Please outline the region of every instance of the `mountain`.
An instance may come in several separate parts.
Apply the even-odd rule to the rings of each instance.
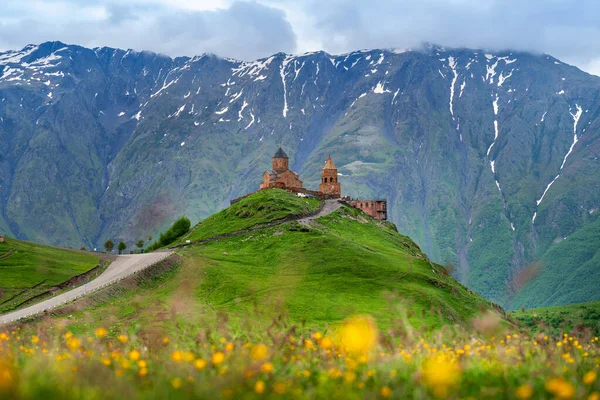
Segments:
[[[317,186],[323,161],[331,154],[339,169],[343,195],[389,199],[389,215],[400,231],[412,236],[434,262],[456,264],[456,277],[475,291],[510,308],[551,305],[552,288],[562,286],[561,302],[571,302],[569,288],[592,288],[600,285],[600,261],[588,250],[577,256],[586,267],[584,275],[579,269],[552,265],[552,250],[577,251],[577,242],[567,239],[583,229],[597,233],[600,202],[599,79],[547,55],[429,47],[415,51],[369,50],[334,56],[320,51],[297,56],[279,54],[249,63],[207,55],[174,59],[151,53],[105,48],[90,49],[50,42],[0,54],[0,232],[45,243],[98,248],[107,237],[131,242],[163,229],[182,213],[196,222],[225,207],[231,198],[256,190],[276,148],[282,143],[294,169],[309,188]],[[576,301],[600,300],[600,291],[584,289]],[[530,272],[529,263],[539,260],[539,275]],[[545,282],[540,292],[535,282]]]

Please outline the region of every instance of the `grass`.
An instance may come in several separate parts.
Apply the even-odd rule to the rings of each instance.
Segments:
[[[0,243],[0,271],[2,296],[0,296],[0,312],[6,312],[12,310],[19,304],[37,295],[74,277],[90,270],[98,265],[99,259],[94,256],[53,247],[15,240],[10,238],[4,243]]]
[[[588,303],[573,304],[565,306],[557,306],[515,311],[509,313],[523,326],[531,328],[533,332],[543,331],[547,332],[549,331],[556,335],[570,332],[575,329],[578,330],[589,330],[595,335],[600,335],[600,302],[586,302]]]
[[[207,218],[195,226],[189,235],[186,235],[184,239],[193,241],[200,240],[247,229],[260,225],[279,220],[292,216],[301,216],[316,211],[321,202],[315,199],[305,198],[300,198],[284,190],[278,189],[270,189],[261,191],[243,199],[229,207]]]

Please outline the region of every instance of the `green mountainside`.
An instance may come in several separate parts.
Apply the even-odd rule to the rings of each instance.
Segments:
[[[502,316],[502,310],[466,288],[450,277],[442,267],[429,261],[427,257],[411,239],[398,233],[393,224],[376,220],[353,208],[344,206],[308,225],[294,221],[182,248],[177,251],[181,259],[178,267],[164,271],[144,284],[96,306],[91,310],[86,306],[81,307],[82,314],[67,323],[74,333],[87,329],[90,320],[107,319],[132,324],[145,332],[168,329],[179,324],[205,324],[218,319],[221,314],[238,321],[287,317],[292,323],[325,326],[355,314],[371,314],[383,328],[408,314],[408,319],[416,326],[438,327],[450,323],[467,323],[481,311],[492,309]],[[246,220],[262,223],[280,219],[285,215],[271,212],[275,208],[289,210],[288,216],[298,215],[298,201],[307,202],[281,190],[273,189],[254,194],[197,226],[189,237],[208,237],[203,231],[205,227],[216,235],[229,230],[232,225],[250,227]],[[316,205],[313,201],[306,203],[314,210]],[[101,292],[94,298],[104,298]]]
[[[6,242],[0,244],[0,313],[11,310],[20,304],[78,275],[85,273],[98,265],[99,259],[95,256],[53,247],[8,238]]]

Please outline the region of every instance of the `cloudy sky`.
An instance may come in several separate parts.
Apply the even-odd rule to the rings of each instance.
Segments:
[[[414,48],[426,41],[451,47],[526,50],[550,54],[591,73],[600,74],[600,1],[594,0],[272,0],[0,0],[0,49],[18,49],[27,44],[55,40],[91,47],[104,46],[150,50],[174,56],[193,55],[210,52],[223,56],[246,60],[260,58],[277,52],[298,53],[321,49],[334,54],[365,48]]]

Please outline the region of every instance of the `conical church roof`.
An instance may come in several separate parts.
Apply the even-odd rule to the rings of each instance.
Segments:
[[[280,146],[278,150],[275,154],[273,158],[289,158],[286,153],[285,153],[281,147]]]
[[[332,160],[330,156],[329,156],[323,168],[324,169],[337,169],[337,168]]]

